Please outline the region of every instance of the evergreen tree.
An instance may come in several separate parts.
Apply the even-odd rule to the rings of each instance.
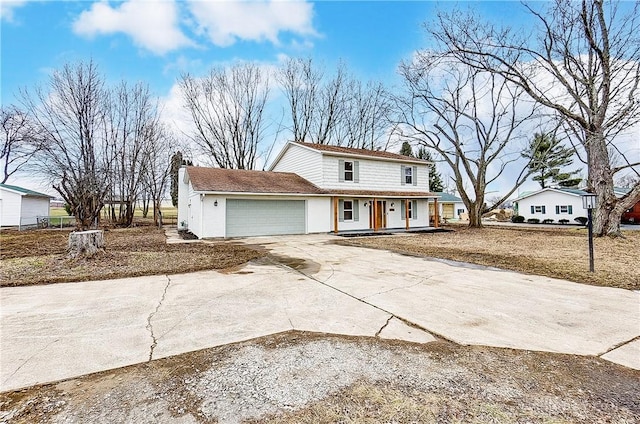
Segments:
[[[173,206],[176,207],[178,206],[178,174],[179,170],[182,165],[193,166],[192,162],[189,160],[184,160],[182,154],[179,150],[178,152],[174,153],[171,159],[171,182],[170,193],[172,201]]]
[[[402,145],[399,154],[406,156],[413,157],[415,157],[414,156],[411,145],[409,142],[405,141]]]
[[[582,179],[574,177],[581,169],[575,171],[565,172],[561,172],[561,168],[571,165],[573,161],[572,157],[574,153],[574,149],[563,146],[559,140],[548,134],[544,134],[536,133],[530,144],[530,151],[521,154],[522,156],[530,160],[529,168],[535,175],[532,179],[540,184],[543,189],[549,186],[547,182],[550,181],[564,187],[576,187]]]
[[[444,186],[441,175],[437,170],[432,158],[430,151],[423,146],[418,149],[417,158],[420,159],[426,160],[431,162],[429,166],[429,188],[431,192],[442,192]]]

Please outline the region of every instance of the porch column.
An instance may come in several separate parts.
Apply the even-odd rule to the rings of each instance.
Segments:
[[[338,221],[339,223],[338,216],[338,212],[339,214],[338,208],[339,206],[338,197],[333,197],[333,210],[334,214],[333,215],[334,233],[337,234],[338,232]]]
[[[376,231],[377,231],[377,202],[376,198],[373,198],[373,230]]]
[[[439,226],[439,207],[437,198],[435,198],[434,201],[434,224],[435,228],[438,228]]]
[[[409,200],[407,199],[404,200],[405,204],[405,216],[406,230],[409,230]]]

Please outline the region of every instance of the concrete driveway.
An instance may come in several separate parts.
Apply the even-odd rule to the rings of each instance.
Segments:
[[[473,344],[598,356],[640,370],[640,293],[617,289],[594,287],[553,279],[455,264],[375,250],[334,245],[334,236],[314,235],[243,239],[242,243],[263,245],[272,255],[228,274],[212,271],[178,275],[0,289],[0,391],[58,380],[293,329],[307,331],[390,338],[425,343],[441,337],[463,344]]]

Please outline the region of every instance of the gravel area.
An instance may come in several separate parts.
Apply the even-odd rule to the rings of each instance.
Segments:
[[[217,422],[222,423],[260,422],[479,422],[634,423],[640,421],[640,372],[608,363],[597,358],[481,347],[465,347],[442,341],[422,345],[368,338],[354,338],[294,332],[289,332],[242,343],[199,351],[29,389],[0,394],[0,422],[23,423],[123,423],[128,422],[181,423]]]

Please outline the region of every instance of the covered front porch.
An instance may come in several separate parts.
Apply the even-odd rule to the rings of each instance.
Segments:
[[[352,192],[342,192],[332,197],[332,232],[336,234],[362,234],[370,232],[377,233],[388,231],[426,231],[432,228],[438,228],[439,218],[430,216],[429,207],[429,201],[438,202],[437,196],[431,193],[421,192]]]

